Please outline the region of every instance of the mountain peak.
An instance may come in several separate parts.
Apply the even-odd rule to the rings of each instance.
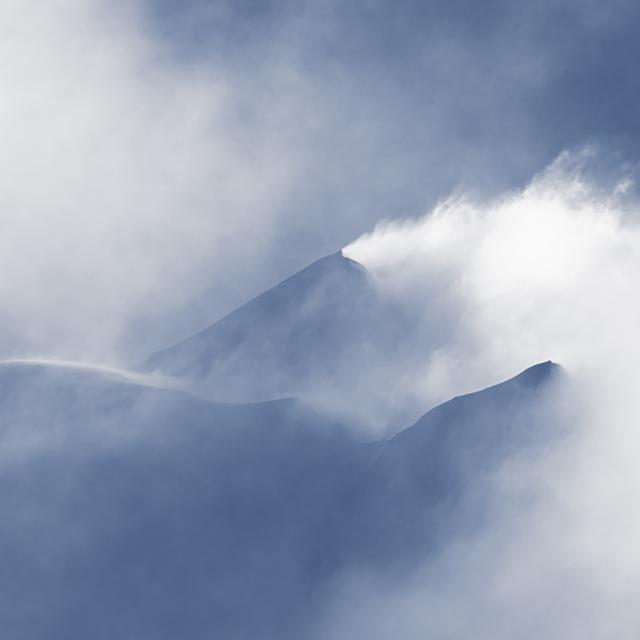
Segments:
[[[507,384],[512,381],[516,381],[527,386],[536,386],[547,381],[548,380],[557,375],[562,371],[562,367],[558,364],[548,359],[547,361],[534,365],[526,369],[511,379],[506,381]]]
[[[456,397],[430,410],[411,426],[397,434],[390,442],[396,441],[404,441],[418,433],[426,434],[437,425],[447,424],[447,429],[455,432],[458,417],[470,411],[474,419],[465,418],[466,421],[483,420],[483,414],[490,413],[500,414],[499,408],[503,408],[513,402],[517,404],[525,403],[534,398],[539,398],[546,385],[554,380],[562,371],[562,367],[549,360],[529,367],[510,379],[474,392]],[[481,432],[488,433],[487,429],[483,428]]]
[[[316,261],[282,281],[199,333],[151,356],[141,367],[145,371],[154,371],[195,381],[208,381],[199,392],[209,396],[247,400],[266,399],[301,393],[303,378],[311,380],[316,373],[324,375],[334,366],[335,358],[351,345],[368,314],[374,295],[368,273],[363,266],[337,251]]]
[[[365,275],[366,271],[365,267],[359,263],[343,255],[342,250],[338,251],[317,260],[295,273],[265,292],[265,294],[289,282],[299,281],[309,278],[319,278],[324,276],[329,273],[347,273]]]

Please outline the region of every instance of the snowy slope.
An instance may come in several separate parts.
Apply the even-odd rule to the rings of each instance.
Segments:
[[[0,577],[0,617],[7,637],[36,639],[137,638],[279,637],[294,624],[312,583],[309,576],[332,514],[359,480],[357,474],[371,459],[370,450],[353,440],[345,429],[305,409],[292,399],[252,405],[215,405],[182,393],[145,387],[111,373],[41,364],[0,364],[0,502],[4,526],[0,541],[3,571]]]
[[[299,395],[323,385],[344,363],[352,349],[357,346],[369,330],[372,312],[377,302],[375,290],[365,269],[339,252],[316,262],[267,291],[201,332],[165,350],[153,354],[140,366],[141,370],[183,378],[199,383],[195,388],[208,397],[216,399],[259,400],[291,395]]]
[[[374,564],[412,564],[416,556],[435,549],[453,535],[461,533],[483,519],[488,502],[493,498],[495,474],[506,461],[533,454],[541,447],[548,446],[560,435],[558,399],[564,376],[556,363],[546,362],[532,367],[511,379],[481,391],[458,397],[434,408],[387,443],[372,469],[354,507],[342,557]]]
[[[384,446],[359,443],[347,430],[289,399],[250,405],[213,404],[179,392],[146,387],[119,373],[57,365],[13,363],[0,365],[0,502],[4,524],[0,544],[4,570],[0,576],[0,615],[7,637],[38,639],[139,638],[199,640],[204,637],[263,638],[304,638],[304,624],[315,615],[319,597],[338,574],[364,563],[373,568],[414,562],[434,548],[434,538],[454,528],[460,516],[460,496],[472,495],[485,476],[511,455],[554,436],[547,398],[558,367],[547,362],[501,385],[450,401],[433,410]]]

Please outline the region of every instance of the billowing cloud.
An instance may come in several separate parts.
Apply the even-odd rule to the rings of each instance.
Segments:
[[[214,274],[227,262],[237,265],[268,243],[270,215],[281,188],[296,174],[275,141],[248,138],[234,119],[236,93],[229,79],[192,64],[171,63],[160,43],[144,31],[144,23],[132,5],[129,10],[106,8],[102,3],[61,0],[49,3],[4,3],[0,74],[3,87],[0,127],[3,142],[0,193],[2,224],[2,352],[8,354],[36,353],[105,356],[110,349],[135,346],[146,339],[140,326],[166,314],[222,278]],[[229,246],[228,239],[246,233],[250,224],[254,240]],[[241,270],[231,271],[242,282]]]
[[[632,292],[640,254],[640,233],[631,193],[633,189],[629,176],[622,176],[617,184],[604,188],[586,177],[589,150],[576,155],[564,154],[525,188],[481,204],[458,194],[444,201],[423,219],[384,223],[346,248],[344,253],[365,265],[388,295],[415,311],[417,322],[429,323],[435,313],[446,318],[447,334],[438,344],[431,343],[423,356],[429,359],[422,379],[426,392],[447,394],[488,384],[487,372],[499,379],[532,363],[551,357],[570,370],[617,361],[624,363],[632,347],[637,308]]]
[[[594,183],[589,177],[590,151],[563,155],[525,188],[483,204],[456,195],[421,220],[385,223],[347,248],[346,253],[372,270],[383,288],[428,318],[432,305],[449,307],[450,334],[426,356],[419,382],[425,394],[439,399],[484,385],[531,362],[551,358],[565,366],[570,382],[566,407],[570,431],[555,448],[511,460],[495,477],[495,494],[491,517],[473,536],[452,540],[449,549],[400,584],[359,576],[346,580],[342,600],[331,618],[331,638],[431,637],[530,638],[633,637],[640,625],[633,603],[640,593],[635,545],[640,523],[633,506],[640,482],[636,465],[640,411],[636,387],[640,349],[637,333],[640,305],[636,292],[640,258],[640,223],[631,175],[623,175],[613,186]]]

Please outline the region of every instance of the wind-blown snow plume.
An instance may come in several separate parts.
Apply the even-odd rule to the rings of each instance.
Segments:
[[[487,525],[473,539],[455,540],[437,562],[396,588],[359,578],[345,587],[344,607],[331,617],[331,637],[532,638],[634,637],[640,628],[640,616],[633,604],[640,597],[640,559],[636,550],[640,524],[635,504],[640,486],[637,459],[640,410],[636,386],[640,375],[640,300],[637,295],[637,275],[640,271],[640,220],[629,177],[606,189],[587,179],[588,153],[564,155],[522,190],[484,204],[453,196],[421,220],[384,224],[346,248],[345,253],[371,270],[385,290],[426,317],[434,306],[446,309],[447,330],[438,344],[431,344],[419,384],[434,399],[487,383],[486,372],[496,376],[550,356],[569,372],[568,409],[572,430],[557,449],[510,464],[499,473],[494,512]]]
[[[487,385],[486,371],[497,380],[531,363],[551,357],[573,371],[625,363],[636,346],[634,337],[640,306],[635,300],[636,274],[640,265],[640,219],[629,194],[632,184],[627,178],[608,191],[585,178],[588,151],[577,155],[565,154],[524,189],[481,205],[461,196],[450,197],[422,220],[384,223],[346,248],[344,254],[363,264],[376,278],[380,287],[400,304],[415,311],[416,324],[431,322],[436,314],[445,325],[437,342],[430,342],[421,355],[428,357],[421,383],[426,393],[446,396]]]

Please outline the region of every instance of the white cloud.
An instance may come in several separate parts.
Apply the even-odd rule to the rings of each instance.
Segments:
[[[433,212],[419,220],[385,223],[347,247],[344,253],[365,265],[376,277],[383,288],[427,321],[436,312],[447,315],[451,328],[444,341],[428,347],[434,359],[426,375],[453,381],[443,392],[446,396],[464,389],[473,389],[505,377],[533,363],[551,358],[570,369],[611,360],[635,348],[633,338],[639,306],[634,300],[635,275],[640,264],[640,229],[634,212],[615,190],[606,191],[584,179],[579,168],[585,158],[566,154],[523,189],[486,203],[476,203],[459,195],[440,203]]]
[[[241,284],[243,258],[255,261],[268,242],[280,192],[296,174],[284,152],[266,133],[253,139],[235,113],[241,90],[220,69],[172,60],[162,43],[143,30],[144,23],[134,2],[127,11],[96,1],[61,0],[23,4],[10,0],[1,6],[0,70],[3,98],[0,107],[0,257],[3,341],[0,348],[5,355],[44,354],[103,356],[113,348],[140,347],[133,340],[144,343],[154,317],[170,321],[169,313],[223,279],[210,275],[225,264]],[[163,336],[157,321],[155,340]]]
[[[402,585],[393,587],[370,578],[367,585],[346,583],[343,603],[331,619],[331,638],[408,638],[581,638],[636,637],[640,622],[634,603],[640,595],[640,554],[636,551],[640,520],[635,505],[640,485],[637,463],[640,414],[636,382],[640,378],[639,301],[636,276],[640,271],[640,229],[637,203],[630,194],[630,176],[621,179],[626,188],[602,189],[587,178],[584,155],[565,155],[524,189],[483,205],[454,197],[421,220],[387,224],[352,244],[346,252],[372,270],[385,288],[428,317],[434,281],[447,290],[438,300],[451,299],[453,330],[426,361],[419,385],[434,400],[484,386],[548,357],[562,364],[570,375],[571,435],[543,455],[514,460],[497,474],[494,510],[490,523],[470,538],[452,541],[448,550]]]

